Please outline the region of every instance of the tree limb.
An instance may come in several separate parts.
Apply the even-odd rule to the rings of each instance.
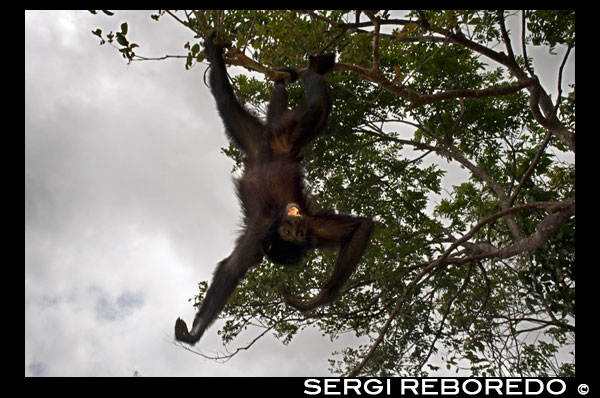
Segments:
[[[466,234],[461,238],[457,240],[436,260],[425,265],[406,287],[403,294],[379,332],[378,336],[360,363],[349,373],[348,377],[357,376],[364,366],[368,362],[383,339],[393,320],[399,315],[410,290],[427,274],[444,264],[460,264],[493,257],[502,258],[511,257],[521,252],[535,250],[548,240],[568,218],[575,214],[575,198],[572,197],[559,202],[536,202],[513,207],[499,212],[486,218],[478,223]],[[484,225],[510,213],[536,208],[547,208],[550,213],[539,223],[535,233],[516,242],[512,246],[491,252],[458,259],[448,259],[449,255],[455,248],[469,239]]]

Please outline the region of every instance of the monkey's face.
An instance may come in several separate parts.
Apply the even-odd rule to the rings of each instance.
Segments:
[[[297,216],[286,215],[282,219],[279,224],[277,231],[282,240],[289,242],[296,242],[301,243],[305,242],[306,238],[306,228],[303,217]]]
[[[304,217],[301,215],[297,205],[293,204],[288,204],[285,214],[272,221],[262,241],[263,252],[275,263],[282,265],[298,265],[303,259],[307,250],[307,244],[306,240],[307,234],[307,228]]]

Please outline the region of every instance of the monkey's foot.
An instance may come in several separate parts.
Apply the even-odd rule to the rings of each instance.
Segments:
[[[228,42],[224,43],[216,43],[213,41],[217,36],[217,31],[215,30],[205,39],[204,44],[206,51],[207,58],[211,63],[218,59],[222,58],[223,49],[231,47],[231,43]]]
[[[191,335],[188,330],[186,323],[181,318],[177,318],[175,326],[175,336],[176,340],[184,342],[192,345],[196,343],[198,339]]]
[[[330,71],[334,68],[335,64],[335,54],[327,53],[328,54],[317,55],[313,55],[309,56],[309,67],[315,69],[318,74],[324,74]]]

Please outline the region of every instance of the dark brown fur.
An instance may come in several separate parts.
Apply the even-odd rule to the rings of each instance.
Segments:
[[[192,344],[198,341],[208,326],[214,321],[247,271],[259,263],[265,255],[275,263],[288,266],[300,264],[309,249],[340,249],[331,278],[313,299],[303,300],[294,296],[284,284],[281,288],[283,297],[288,304],[302,311],[333,301],[341,288],[356,268],[366,248],[374,223],[370,218],[342,215],[327,211],[315,212],[305,192],[303,169],[301,163],[305,147],[315,138],[325,125],[332,107],[332,102],[323,75],[333,69],[335,63],[333,54],[309,57],[309,68],[301,75],[306,90],[304,103],[293,111],[287,110],[287,94],[283,80],[276,82],[269,105],[266,123],[261,122],[246,111],[237,101],[227,78],[222,52],[223,46],[213,43],[214,33],[205,42],[207,57],[211,64],[210,85],[228,137],[244,154],[244,171],[240,179],[236,181],[236,189],[244,212],[244,230],[230,256],[220,262],[190,331],[180,317],[175,324],[175,339]],[[299,215],[286,215],[289,208],[299,209]],[[298,74],[288,67],[287,71],[294,77]]]

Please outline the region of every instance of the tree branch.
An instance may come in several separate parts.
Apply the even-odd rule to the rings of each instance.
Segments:
[[[469,160],[450,142],[446,140],[441,143],[446,147],[437,147],[440,153],[442,153],[452,158],[458,162],[489,185],[499,199],[502,209],[506,209],[510,208],[508,196],[501,185],[482,169],[478,167]],[[515,240],[521,239],[521,233],[516,222],[512,216],[508,216],[506,221]],[[442,139],[424,127],[422,123],[418,123],[418,127],[425,133],[435,140],[439,141]]]
[[[504,258],[510,257],[520,252],[534,250],[542,245],[545,241],[551,237],[561,224],[574,214],[575,208],[575,198],[572,197],[559,202],[535,202],[512,207],[498,212],[485,218],[478,223],[468,232],[456,241],[436,260],[430,264],[427,268],[433,268],[442,265],[446,260],[449,255],[454,249],[474,236],[475,233],[485,225],[498,219],[506,215],[520,211],[538,208],[547,208],[550,214],[543,219],[538,225],[535,233],[516,242],[510,247],[470,257],[461,262],[471,261],[478,259],[493,257]]]
[[[511,207],[518,195],[523,186],[535,169],[545,149],[548,144],[551,137],[551,133],[552,132],[548,131],[542,143],[541,143],[538,151],[530,166],[521,179],[517,187],[511,196],[509,200],[509,204]]]
[[[416,275],[406,287],[403,294],[379,332],[378,336],[360,363],[349,373],[348,377],[356,377],[364,366],[368,362],[383,339],[392,322],[401,310],[410,290],[427,274],[444,264],[460,264],[480,260],[486,258],[508,258],[524,251],[532,251],[539,247],[549,239],[567,219],[574,215],[575,209],[575,198],[572,197],[559,202],[536,202],[513,207],[496,213],[479,222],[466,234],[461,238],[457,240],[436,260],[429,263],[425,263],[418,275]],[[539,223],[535,233],[516,242],[510,247],[491,252],[458,259],[447,257],[455,248],[468,240],[480,229],[485,225],[505,215],[516,212],[535,208],[547,208],[550,213]]]
[[[336,63],[336,70],[346,70],[356,73],[364,79],[370,81],[379,85],[387,91],[393,94],[411,101],[411,108],[429,104],[458,98],[469,99],[473,99],[511,95],[537,82],[532,78],[527,78],[510,85],[496,86],[481,90],[467,89],[448,90],[434,94],[421,94],[409,88],[396,85],[386,79],[384,75],[378,70],[368,69],[357,65],[342,63]]]
[[[536,121],[549,130],[554,134],[573,151],[575,151],[575,134],[564,127],[564,126],[558,119],[555,112],[554,105],[550,99],[549,95],[545,92],[533,74],[531,78],[518,66],[515,59],[508,56],[502,52],[498,52],[484,46],[471,40],[465,36],[459,31],[455,33],[440,28],[432,27],[426,21],[420,24],[426,29],[444,36],[450,38],[451,42],[461,45],[485,56],[507,67],[517,78],[520,83],[527,87],[531,94],[536,99],[530,102],[536,105],[531,107]],[[538,103],[544,113],[543,117],[537,108]],[[530,80],[532,77],[536,80],[534,85]],[[422,19],[424,15],[421,11]]]
[[[556,104],[553,111],[557,112],[559,107],[562,100],[562,79],[564,67],[569,56],[570,52],[573,47],[571,44],[568,47],[562,62],[559,69],[558,76],[558,93],[557,95]]]
[[[498,15],[499,22],[502,38],[505,44],[507,51],[509,59],[516,64],[516,62],[514,54],[508,33],[506,29],[504,15],[504,10],[498,10],[496,14]]]
[[[449,313],[453,303],[464,290],[467,286],[470,280],[470,277],[473,266],[473,263],[470,263],[468,267],[467,272],[460,287],[456,292],[449,300],[437,331],[433,341],[429,344],[429,348],[428,352],[420,363],[419,365],[419,369],[422,368],[429,359],[433,351],[433,349],[442,332],[445,321]]]
[[[521,35],[522,49],[523,57],[525,64],[525,66],[531,76],[535,75],[534,74],[532,69],[531,68],[527,54],[526,41],[526,25],[525,10],[521,10],[522,19],[521,17],[522,21],[521,28],[522,26]]]
[[[373,33],[373,43],[372,56],[373,60],[372,65],[372,71],[379,71],[380,67],[379,43],[380,27],[379,19],[370,11],[364,10],[364,13],[368,16],[372,23],[374,28]]]
[[[185,26],[197,34],[201,36],[206,36],[206,32],[199,31],[194,28],[189,22],[184,21],[179,18],[172,12],[168,10],[164,11],[178,22]],[[200,18],[196,20],[200,21]]]
[[[185,349],[191,352],[204,358],[216,361],[224,362],[228,361],[241,351],[251,349],[249,348],[268,332],[273,329],[274,325],[272,325],[264,330],[245,346],[239,347],[233,352],[225,355],[221,354],[218,354],[214,356],[210,356],[191,348],[190,346],[181,342],[173,341],[174,345]]]
[[[465,89],[451,90],[429,95],[420,94],[417,98],[413,99],[411,107],[414,107],[456,98],[471,99],[505,96],[513,94],[533,84],[536,81],[533,79],[525,79],[507,86],[496,86],[481,90]]]

